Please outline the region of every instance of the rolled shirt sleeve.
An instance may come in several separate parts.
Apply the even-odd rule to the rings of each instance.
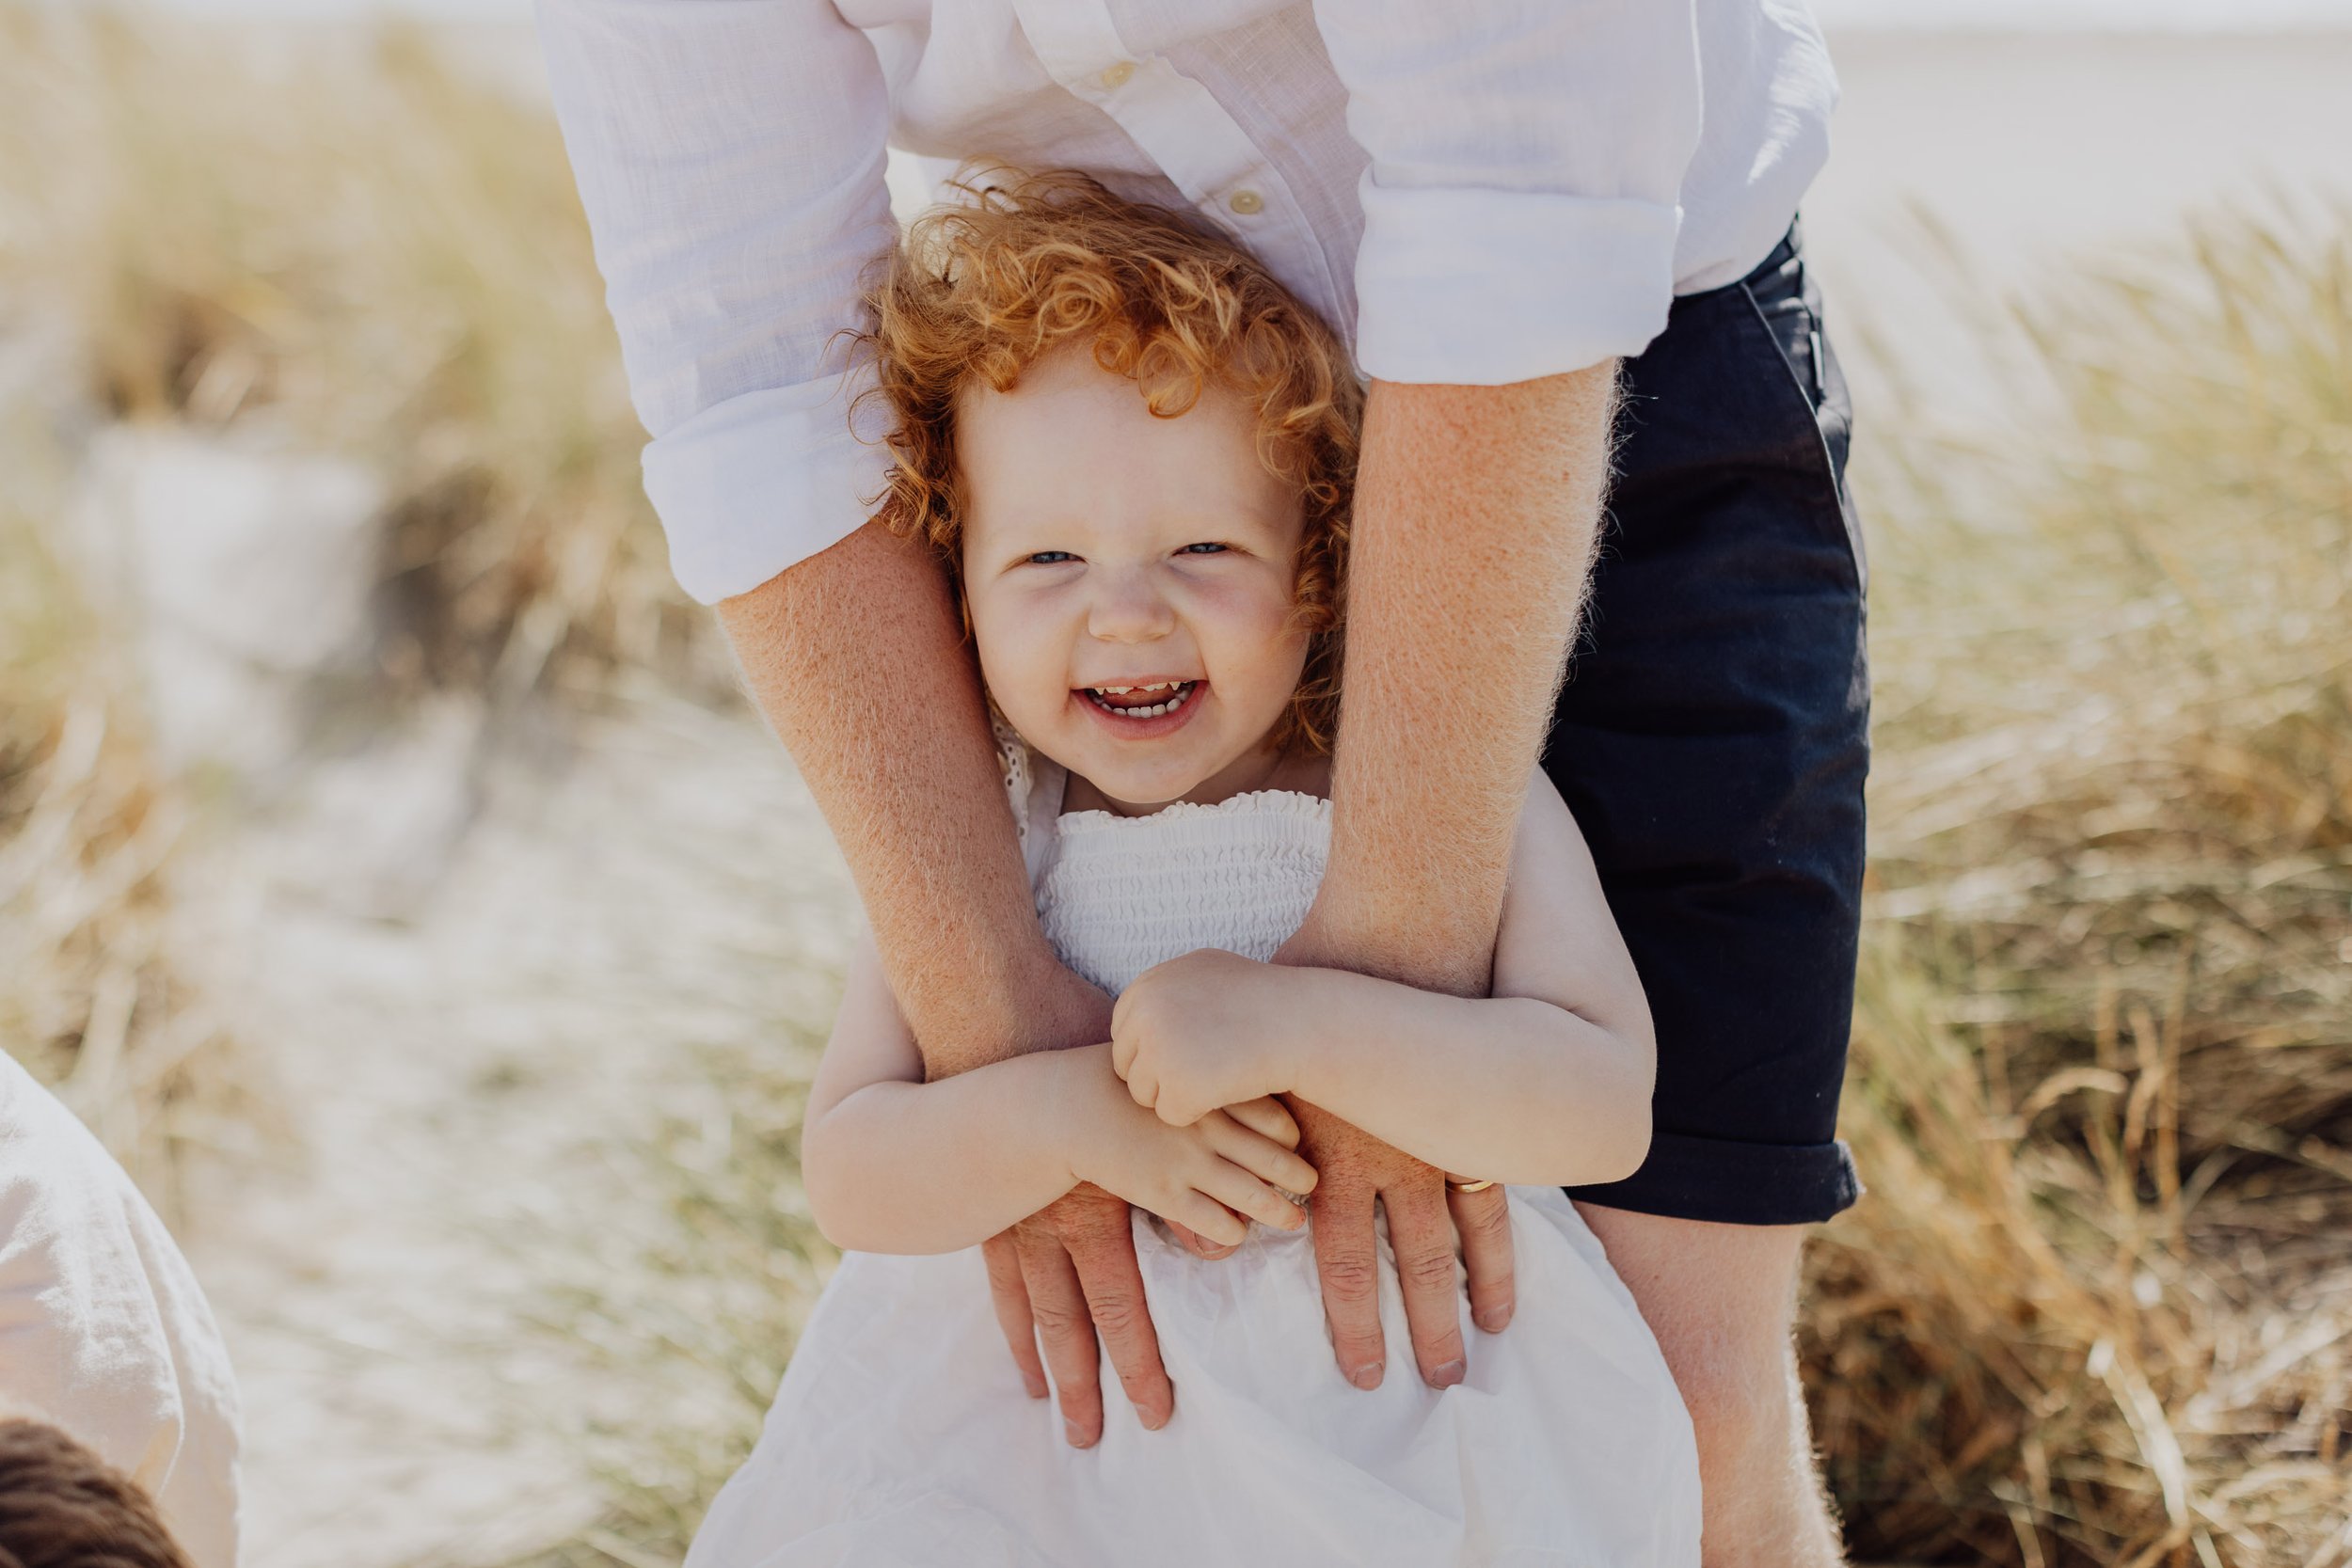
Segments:
[[[1636,355],[1663,328],[1674,292],[1680,184],[1698,145],[1702,120],[1697,19],[1692,0],[1534,0],[1429,5],[1418,0],[1314,0],[1318,26],[1348,96],[1346,125],[1371,159],[1359,185],[1365,226],[1356,267],[1359,360],[1368,375],[1401,382],[1501,385]]]
[[[652,438],[644,458],[646,491],[666,529],[674,572],[685,591],[706,604],[747,591],[861,527],[888,467],[886,449],[850,429],[850,404],[866,382],[839,334],[856,321],[863,271],[896,240],[884,178],[889,103],[873,45],[825,0],[540,0],[537,18],[557,114],[583,201],[637,411]]]

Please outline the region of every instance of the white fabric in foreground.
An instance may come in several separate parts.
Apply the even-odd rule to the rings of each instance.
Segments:
[[[233,1373],[203,1294],[168,1232],[122,1169],[78,1120],[12,1058],[0,1053],[0,1413],[51,1420],[146,1488],[196,1568],[234,1568],[238,1535],[238,1416]]]
[[[1512,1189],[1519,1313],[1501,1336],[1466,1329],[1468,1381],[1438,1393],[1415,1375],[1392,1266],[1382,1269],[1382,1320],[1392,1359],[1382,1386],[1367,1393],[1343,1382],[1329,1348],[1309,1236],[1255,1228],[1237,1254],[1214,1263],[1194,1259],[1140,1214],[1134,1230],[1147,1294],[1177,1399],[1175,1419],[1160,1433],[1143,1431],[1105,1366],[1105,1432],[1094,1449],[1069,1449],[1054,1403],[1027,1399],[992,1314],[984,1265],[977,1249],[933,1258],[847,1256],[803,1338],[753,1457],[722,1491],[694,1543],[687,1568],[1361,1568],[1370,1563],[1428,1568],[1691,1568],[1698,1562],[1699,1493],[1692,1428],[1654,1341],[1592,1235],[1558,1189]]]
[[[1359,1391],[1341,1379],[1327,1333],[1310,1236],[1256,1227],[1233,1257],[1202,1262],[1139,1213],[1134,1238],[1178,1414],[1163,1432],[1143,1431],[1105,1366],[1105,1434],[1092,1450],[1069,1449],[1055,1404],[1027,1398],[998,1332],[978,1250],[924,1259],[849,1254],[807,1326],[754,1455],[713,1503],[687,1568],[816,1568],[819,1565],[1001,1568],[1357,1568],[1371,1563],[1492,1568],[1690,1568],[1698,1561],[1699,1492],[1692,1429],[1656,1343],[1594,1236],[1558,1189],[1510,1191],[1519,1307],[1502,1335],[1478,1333],[1464,1318],[1468,1381],[1439,1393],[1416,1376],[1392,1263],[1382,1270],[1380,1309],[1391,1362],[1379,1389]],[[1205,944],[1266,955],[1303,917],[1327,853],[1327,803],[1278,790],[1130,819],[1092,812],[1055,817],[1063,775],[1042,758],[1008,768],[1047,931],[1068,962],[1117,989],[1143,967]]]

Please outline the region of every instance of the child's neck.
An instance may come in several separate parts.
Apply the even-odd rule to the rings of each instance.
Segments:
[[[1328,795],[1331,758],[1296,750],[1279,752],[1268,749],[1245,754],[1173,800],[1136,802],[1115,799],[1077,773],[1070,773],[1061,806],[1064,812],[1100,810],[1124,816],[1150,816],[1179,800],[1200,804],[1216,804],[1239,795],[1263,790],[1287,790],[1321,797]]]

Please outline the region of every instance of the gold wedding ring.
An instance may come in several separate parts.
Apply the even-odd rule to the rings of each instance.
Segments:
[[[1483,1191],[1496,1184],[1490,1180],[1460,1180],[1448,1177],[1447,1180],[1450,1187],[1456,1192],[1469,1193]]]

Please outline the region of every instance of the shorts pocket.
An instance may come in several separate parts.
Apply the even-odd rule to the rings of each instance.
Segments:
[[[1867,592],[1867,551],[1847,479],[1851,429],[1851,392],[1821,319],[1818,293],[1806,277],[1801,251],[1778,267],[1742,280],[1739,286],[1756,324],[1777,359],[1779,376],[1790,400],[1790,422],[1803,421],[1802,438],[1820,482],[1820,520],[1825,530],[1834,529],[1851,558],[1856,592]]]

